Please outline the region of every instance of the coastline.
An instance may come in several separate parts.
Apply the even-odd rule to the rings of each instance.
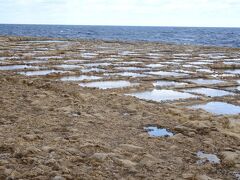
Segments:
[[[36,38],[37,42],[32,42],[33,39],[26,38],[22,41],[17,41],[18,37],[4,37],[0,37],[0,58],[7,57],[0,60],[0,67],[14,65],[28,65],[27,69],[19,69],[11,71],[0,71],[0,120],[0,155],[0,178],[33,179],[146,179],[231,179],[236,178],[240,167],[240,131],[239,114],[233,115],[214,115],[203,110],[194,110],[187,107],[197,104],[202,104],[213,101],[227,102],[237,106],[240,104],[238,91],[228,90],[229,87],[238,87],[239,75],[214,77],[213,74],[226,74],[225,70],[240,69],[240,65],[223,64],[228,58],[230,62],[235,62],[234,59],[240,59],[239,48],[208,47],[141,42],[132,42],[79,40],[58,42],[59,39],[49,39],[45,43],[42,38]],[[153,83],[160,80],[188,83],[182,87],[165,87],[161,89],[183,92],[187,89],[202,87],[228,91],[236,95],[213,97],[200,95],[196,98],[162,102],[146,101],[124,95],[130,93],[141,92],[154,89]],[[141,85],[121,88],[104,90],[79,86],[80,83],[92,82],[92,80],[86,80],[74,82],[63,82],[58,79],[68,76],[97,76],[103,78],[94,81],[111,81],[122,80]],[[188,76],[160,76],[151,74],[145,77],[129,77],[116,75],[128,68],[140,68],[133,73],[144,74],[160,71],[180,73],[177,70],[188,71]],[[144,128],[149,125],[168,129],[174,132],[174,137],[150,137]],[[213,164],[207,161],[199,164],[197,154],[198,150],[217,155],[220,160],[219,164]],[[28,71],[37,71],[33,66],[38,66],[39,70],[54,69],[65,73],[55,73],[44,76],[25,76],[17,73]],[[219,84],[206,84],[202,85],[186,81],[187,79],[217,79],[225,82]],[[86,64],[102,63],[98,68],[105,70],[104,72],[83,72],[82,69],[87,69]],[[74,65],[80,65],[79,69],[68,69],[58,66],[63,64]],[[184,65],[200,66],[200,69],[208,69],[214,72],[198,71],[192,67],[185,68]],[[147,68],[149,64],[160,64],[164,67]],[[70,60],[84,60],[80,62],[70,62]],[[205,64],[191,64],[196,62],[205,62]],[[33,63],[38,60],[43,62]],[[105,74],[114,74],[110,76]]]

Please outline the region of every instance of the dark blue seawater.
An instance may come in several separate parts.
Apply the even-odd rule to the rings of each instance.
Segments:
[[[0,35],[28,36],[37,37],[69,38],[94,39],[110,40],[131,41],[139,41],[162,42],[180,44],[202,45],[213,46],[221,46],[236,47],[240,47],[240,28],[207,28],[185,27],[141,27],[119,26],[82,26],[60,25],[8,25],[0,24]]]

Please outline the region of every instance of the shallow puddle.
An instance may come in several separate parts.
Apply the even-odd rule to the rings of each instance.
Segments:
[[[149,127],[144,127],[144,131],[145,129],[151,137],[170,137],[174,135],[171,131],[168,130],[163,128],[159,128],[154,126],[147,126]]]
[[[167,90],[157,90],[155,89],[151,91],[148,91],[136,93],[126,94],[128,95],[136,97],[143,100],[149,100],[159,102],[167,101],[171,101],[183,99],[192,98],[197,98],[197,96],[187,93],[177,92],[179,91]]]
[[[198,162],[196,163],[200,165],[208,162],[212,164],[219,164],[220,162],[220,160],[216,155],[212,154],[207,154],[201,151],[200,151],[198,152],[197,153],[197,157],[201,160],[196,161]]]
[[[200,61],[198,62],[192,62],[189,64],[196,65],[208,65],[213,63]]]
[[[224,64],[231,65],[240,65],[240,62],[223,62]]]
[[[148,68],[134,67],[116,67],[115,69],[127,71],[141,71],[148,70]]]
[[[240,69],[235,69],[237,70],[228,70],[224,72],[226,73],[235,74],[240,75]]]
[[[194,89],[189,89],[185,90],[185,92],[194,93],[203,95],[211,97],[217,97],[230,95],[234,95],[236,94],[227,91],[215,89],[207,88],[192,88]]]
[[[146,67],[155,68],[164,67],[166,65],[158,64],[149,64],[147,65],[146,66]]]
[[[185,70],[179,69],[181,70],[175,70],[174,72],[188,74],[192,74],[196,72],[194,72]]]
[[[81,72],[85,73],[92,72],[105,72],[106,70],[98,68],[92,68],[88,69],[81,69]]]
[[[197,72],[202,72],[209,73],[213,73],[215,72],[209,69],[198,69]]]
[[[123,56],[130,55],[134,55],[136,53],[132,51],[121,51],[123,52],[119,52],[118,54]]]
[[[205,84],[207,85],[210,84],[216,84],[223,83],[225,82],[221,80],[211,79],[190,79],[186,81],[192,82],[198,84],[206,85]]]
[[[82,53],[81,56],[84,58],[93,58],[97,56],[98,54],[97,53],[85,52],[86,53]]]
[[[69,69],[81,69],[82,67],[78,65],[72,65],[66,64],[63,64],[55,66],[58,68]]]
[[[40,60],[34,60],[30,61],[24,61],[24,63],[29,64],[43,64],[47,62],[48,61]]]
[[[27,69],[32,69],[30,68],[34,69],[38,69],[41,67],[36,66],[22,65],[10,65],[6,66],[0,66],[0,70],[12,70]]]
[[[200,68],[200,66],[190,65],[183,65],[184,68]]]
[[[42,76],[51,74],[56,73],[63,73],[67,71],[50,70],[43,70],[41,71],[34,71],[22,72],[18,73],[23,75],[30,76]]]
[[[157,81],[152,84],[156,87],[173,87],[171,86],[175,87],[178,87],[187,85],[187,83],[183,83],[172,81]]]
[[[67,41],[55,40],[46,40],[38,41],[40,40],[36,41],[22,41],[28,43],[28,42],[33,43],[61,43],[62,41],[62,43]]]
[[[240,106],[238,106],[231,104],[223,102],[209,102],[209,103],[201,105],[195,105],[190,108],[197,109],[202,109],[208,112],[218,115],[235,115],[240,114]]]
[[[236,178],[236,180],[240,180],[240,170],[239,172],[235,172],[233,173]]]
[[[144,62],[134,61],[131,61],[127,62],[119,62],[119,64],[142,64]]]
[[[128,72],[124,72],[120,73],[115,73],[112,75],[117,75],[127,77],[147,77],[147,75],[142,74],[138,73]]]
[[[139,85],[135,83],[131,83],[128,81],[98,81],[100,82],[96,82],[82,83],[78,84],[83,87],[99,88],[100,89],[109,89],[122,88],[131,86],[135,85]]]
[[[90,76],[82,75],[80,76],[67,76],[60,79],[62,81],[76,81],[91,80],[97,80],[102,78],[103,77],[95,76]]]
[[[147,72],[147,74],[155,75],[164,76],[172,76],[177,77],[182,76],[186,76],[189,74],[181,73],[172,72],[160,71],[153,71],[151,72]]]

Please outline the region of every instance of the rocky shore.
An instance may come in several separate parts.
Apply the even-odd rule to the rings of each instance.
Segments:
[[[188,46],[141,42],[116,42],[81,40],[60,40],[12,37],[0,37],[0,179],[51,179],[55,180],[90,179],[191,179],[195,180],[228,179],[240,179],[240,114],[238,110],[240,103],[240,76],[238,72],[240,68],[240,49],[227,48]],[[236,109],[236,113],[228,113],[229,107],[226,113],[216,113],[201,109],[193,109],[194,105],[202,105],[211,102],[219,102],[231,104]],[[182,95],[191,94],[191,98],[160,99],[140,99],[133,93],[150,92],[155,89],[165,97],[170,97],[168,93],[177,92]],[[149,127],[164,128],[174,133],[172,137],[164,136],[160,137],[152,136],[145,129]],[[191,92],[188,90],[205,88],[223,91],[230,94],[218,95],[219,91],[210,95],[198,92]],[[90,83],[109,81],[110,85],[98,87]],[[162,86],[162,81],[167,82],[184,83],[177,86],[173,84]],[[117,82],[118,88],[112,88],[110,82]],[[198,83],[198,80],[211,80],[207,83]],[[121,81],[129,83],[125,86],[121,86]],[[203,158],[199,152],[207,154]]]

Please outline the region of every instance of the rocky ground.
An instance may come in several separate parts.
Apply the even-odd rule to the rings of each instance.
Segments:
[[[240,105],[239,93],[234,90],[235,95],[213,98],[202,96],[197,99],[183,100],[168,102],[143,101],[131,96],[126,96],[125,93],[140,91],[153,88],[152,82],[160,79],[185,82],[186,77],[158,77],[154,76],[141,78],[137,77],[106,77],[106,73],[116,73],[115,66],[102,67],[106,72],[102,73],[89,72],[85,75],[94,75],[113,80],[119,79],[139,83],[138,87],[132,87],[102,90],[97,88],[80,87],[77,82],[63,82],[58,79],[67,75],[78,75],[85,74],[77,70],[72,70],[62,74],[57,73],[44,76],[26,76],[17,74],[28,69],[9,71],[4,70],[0,71],[0,179],[51,179],[55,180],[70,179],[191,179],[201,180],[222,179],[240,179],[240,115],[215,115],[202,110],[195,110],[188,108],[189,105],[207,102],[214,100],[228,102],[235,105]],[[155,62],[164,63],[180,59],[192,62],[206,60],[218,60],[217,63],[208,65],[207,69],[220,71],[217,78],[227,82],[220,85],[211,85],[203,86],[224,89],[237,86],[239,75],[225,76],[225,70],[238,67],[238,62],[233,65],[223,65],[223,59],[230,59],[231,62],[240,57],[239,49],[166,45],[154,43],[140,43],[89,41],[42,42],[40,38],[36,43],[32,42],[27,38],[1,37],[0,66],[30,64],[30,61],[42,59],[37,57],[52,56],[60,56],[64,58],[50,58],[44,63],[31,63],[31,65],[52,68],[66,60],[80,60],[110,62],[106,58],[117,58],[116,62],[142,61],[144,65],[138,65],[141,69],[147,64]],[[149,125],[170,129],[175,134],[171,137],[151,137],[143,128]],[[181,67],[186,63],[181,61],[181,65],[163,67],[162,70],[181,70],[194,71],[186,78],[210,78],[211,74],[203,72],[197,73],[192,67],[185,69]],[[214,154],[220,159],[220,163],[212,163],[207,160],[199,163],[198,151]],[[85,57],[87,52],[96,53],[97,57]],[[218,58],[202,56],[217,53]],[[187,87],[198,87],[201,86],[190,82]],[[163,54],[164,56],[151,57],[156,55]],[[167,89],[178,89],[169,86]],[[84,69],[84,64],[79,65]],[[192,56],[186,56],[186,52]],[[144,69],[138,72],[143,73]],[[85,56],[80,54],[84,52]]]

